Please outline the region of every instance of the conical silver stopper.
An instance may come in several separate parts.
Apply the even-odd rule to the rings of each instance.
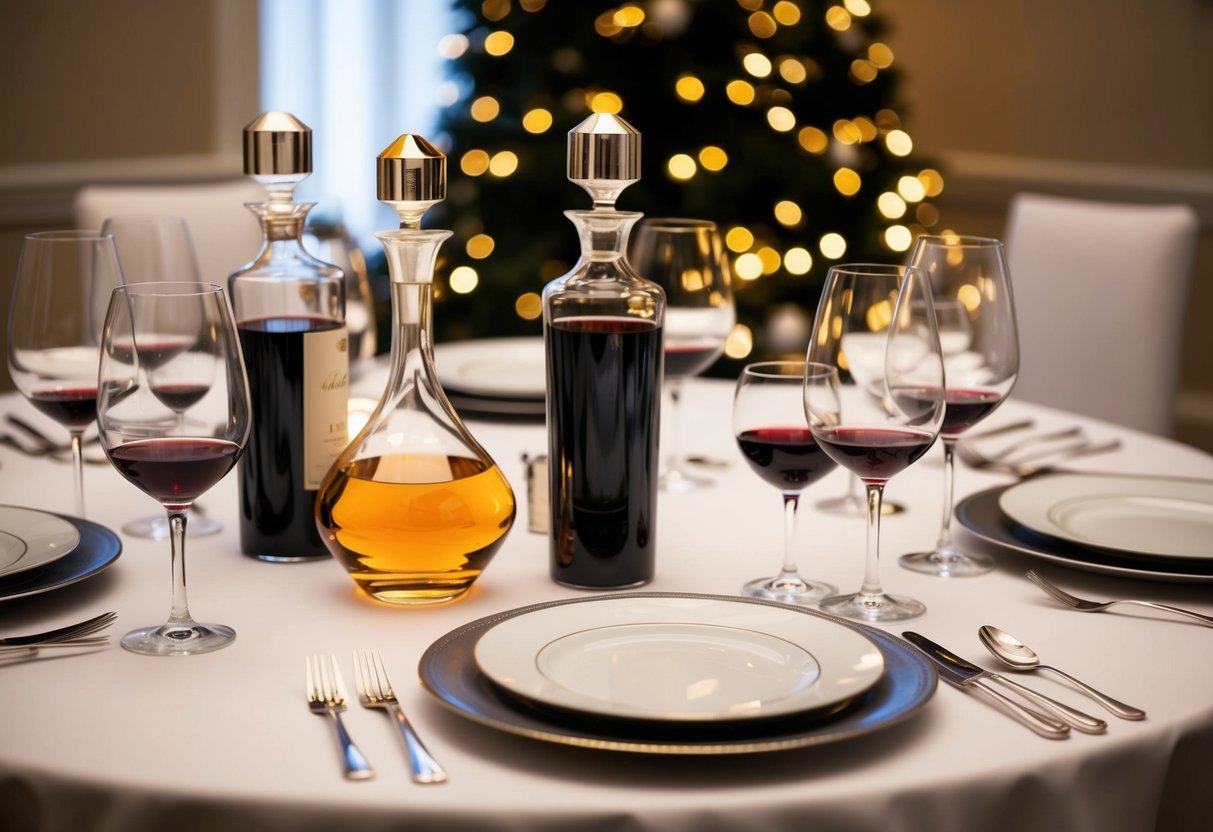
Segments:
[[[272,176],[276,178],[286,175],[310,174],[312,170],[312,132],[310,128],[288,112],[268,112],[262,114],[244,128],[244,173],[255,176]]]
[[[596,208],[613,208],[618,195],[628,186],[640,179],[640,157],[641,137],[639,132],[620,116],[606,113],[595,113],[568,132],[567,159],[567,173],[569,180],[583,187],[590,195]]]
[[[377,156],[377,198],[393,207],[400,217],[402,227],[418,227],[422,216],[430,207],[446,198],[447,179],[446,170],[446,156],[421,136],[407,133],[400,136]]]

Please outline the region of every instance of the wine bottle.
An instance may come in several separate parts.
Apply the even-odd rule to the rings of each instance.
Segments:
[[[294,189],[312,170],[311,129],[287,112],[268,112],[258,117],[244,129],[244,171],[267,187],[269,202],[247,204],[260,220],[264,241],[256,258],[230,275],[229,287],[249,379],[253,407],[252,432],[239,466],[241,549],[246,555],[266,561],[289,562],[329,556],[314,524],[314,503],[321,481],[347,442],[348,341],[344,318],[345,277],[341,269],[312,257],[301,244],[306,215],[314,204],[293,202]]]

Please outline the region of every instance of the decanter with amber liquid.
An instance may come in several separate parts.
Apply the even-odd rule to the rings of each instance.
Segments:
[[[403,605],[433,604],[463,597],[492,559],[515,521],[515,500],[512,488],[491,457],[470,434],[448,400],[438,380],[431,352],[432,281],[439,246],[452,232],[419,228],[424,211],[446,196],[446,157],[419,136],[404,134],[378,157],[378,196],[401,216],[401,229],[376,233],[387,254],[391,282],[392,332],[389,378],[383,395],[364,428],[337,459],[319,490],[316,506],[317,525],[326,545],[364,593],[380,601]]]

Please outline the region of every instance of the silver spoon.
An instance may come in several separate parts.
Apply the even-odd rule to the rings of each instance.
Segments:
[[[1041,663],[1038,655],[1030,648],[1009,634],[992,625],[983,625],[978,632],[979,638],[983,644],[994,657],[1013,670],[1024,671],[1039,669],[1048,670],[1064,678],[1116,716],[1131,720],[1140,720],[1146,716],[1144,711],[1116,700],[1096,690],[1085,683],[1058,669]]]

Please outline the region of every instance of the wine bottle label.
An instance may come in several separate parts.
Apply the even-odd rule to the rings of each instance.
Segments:
[[[303,449],[304,475],[307,489],[316,491],[336,458],[348,443],[348,330],[343,326],[335,328],[305,333],[303,352]]]

